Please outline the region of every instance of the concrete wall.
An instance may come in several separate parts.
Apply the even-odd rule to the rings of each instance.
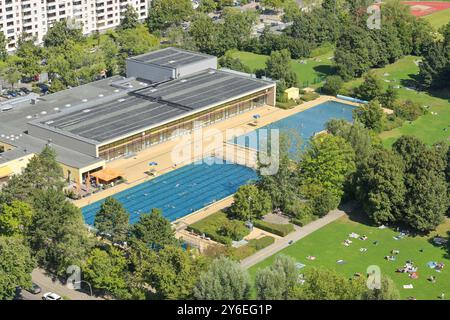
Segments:
[[[207,59],[194,63],[182,66],[177,68],[176,71],[176,77],[183,77],[197,72],[211,68],[213,69],[217,69],[217,57],[210,57],[212,58]]]
[[[154,82],[159,82],[168,80],[175,77],[175,69],[172,68],[160,67],[153,65],[146,64],[143,62],[129,59],[131,60],[126,60],[127,77],[132,77],[139,78],[147,80]]]
[[[97,157],[97,145],[89,143],[57,132],[28,123],[27,126],[29,135],[48,141],[51,138],[51,142],[57,145],[71,149],[79,152],[85,154]]]

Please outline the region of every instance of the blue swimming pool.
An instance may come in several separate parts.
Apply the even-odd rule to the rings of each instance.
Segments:
[[[212,203],[235,193],[239,187],[257,178],[256,172],[250,168],[235,164],[224,164],[221,160],[213,158],[207,158],[203,161],[185,166],[121,192],[113,196],[124,205],[125,209],[130,213],[130,223],[135,223],[139,218],[140,214],[149,212],[153,208],[158,208],[162,210],[164,216],[171,221],[175,220],[202,208]],[[85,222],[93,226],[94,219],[103,201],[101,200],[81,208]]]
[[[316,106],[283,119],[265,126],[257,130],[257,138],[258,138],[258,130],[263,129],[280,129],[280,134],[283,132],[287,133],[291,130],[298,132],[302,140],[302,145],[305,145],[311,136],[325,129],[326,122],[332,119],[342,119],[352,121],[352,112],[355,107],[351,105],[334,101],[328,101],[320,104]],[[240,145],[244,145],[251,148],[258,149],[259,143],[259,139],[250,139],[252,133],[250,133],[245,135],[235,138],[234,142]],[[268,131],[268,135],[270,138],[270,131]]]

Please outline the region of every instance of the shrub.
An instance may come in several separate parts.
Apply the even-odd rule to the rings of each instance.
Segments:
[[[396,128],[401,126],[404,123],[404,119],[400,117],[398,117],[394,114],[390,114],[392,115],[387,115],[383,124],[383,130],[388,131]]]
[[[406,120],[413,121],[417,119],[420,116],[424,114],[424,109],[419,103],[411,101],[412,100],[408,100],[404,101],[401,101],[394,103],[393,107],[395,115]]]
[[[231,253],[232,258],[237,260],[241,260],[268,246],[274,243],[275,239],[273,237],[269,236],[265,236],[263,237],[258,239],[254,239],[250,240],[247,244],[238,248],[234,248]]]
[[[298,226],[302,227],[317,219],[317,216],[313,215],[306,215],[299,218],[292,218],[291,221],[294,224]]]
[[[246,226],[244,222],[237,220],[230,220],[224,212],[219,211],[187,227],[187,229],[196,233],[200,235],[204,234],[208,237],[215,241],[222,243],[226,245],[231,245],[232,240],[240,240],[251,232]]]
[[[322,87],[323,94],[324,93],[330,95],[337,95],[338,93],[341,89],[344,83],[343,79],[338,75],[327,76],[325,83]]]
[[[257,220],[253,223],[255,227],[256,227],[266,231],[283,237],[290,233],[294,231],[294,227],[293,224],[287,223],[289,224],[276,224],[261,220]]]
[[[318,93],[314,92],[307,92],[305,93],[301,96],[301,98],[302,100],[308,102],[306,101],[311,101],[317,99],[320,95]]]

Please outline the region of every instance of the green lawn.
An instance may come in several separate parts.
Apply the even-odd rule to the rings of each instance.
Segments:
[[[446,298],[450,298],[450,264],[449,253],[443,248],[435,246],[429,242],[428,238],[422,237],[410,237],[397,240],[393,239],[398,233],[388,229],[380,229],[344,218],[341,218],[291,245],[278,253],[291,256],[308,267],[313,266],[322,266],[340,271],[350,278],[357,272],[365,274],[367,266],[377,265],[381,268],[381,272],[391,277],[398,287],[402,298],[405,299],[411,295],[419,299],[436,299],[442,292],[446,292]],[[406,261],[411,259],[418,268],[419,279],[410,279],[407,274],[394,272],[398,267],[402,267]],[[253,279],[257,269],[265,267],[272,263],[276,256],[272,256],[249,269],[250,273]],[[442,262],[446,265],[441,273],[429,268],[426,263],[430,261]],[[400,251],[396,261],[389,262],[383,258],[395,249]],[[450,218],[439,228],[442,236],[450,230]],[[347,237],[352,232],[367,236],[368,240],[364,241]],[[346,248],[342,243],[345,239],[350,239],[354,242]],[[431,275],[436,276],[436,283],[431,283],[426,279]],[[402,289],[405,284],[413,284],[414,289]],[[310,255],[315,256],[316,260],[312,261],[305,258]],[[336,260],[344,260],[346,264],[337,264]],[[367,248],[367,252],[360,252],[360,248]],[[375,240],[379,241],[378,245],[372,244]],[[423,252],[418,251],[423,248]]]
[[[313,58],[303,59],[306,60],[306,64],[300,63],[301,59],[296,60],[292,59],[292,68],[297,75],[299,84],[302,87],[318,87],[327,75],[333,74],[332,60],[328,58],[333,57],[333,52],[331,51]],[[243,51],[236,51],[232,53],[233,57],[237,57],[246,65],[252,69],[252,71],[265,68],[265,61],[269,57],[265,55],[261,55]]]
[[[450,22],[450,9],[445,10],[439,11],[429,15],[423,17],[424,19],[429,21],[432,26],[436,29],[438,29],[442,26]]]
[[[392,82],[384,82],[385,89],[390,85],[399,85],[402,87],[398,91],[400,99],[409,99],[430,107],[429,113],[412,122],[407,121],[400,127],[393,130],[381,133],[381,137],[385,146],[389,146],[399,137],[406,134],[413,135],[418,137],[428,144],[443,140],[447,140],[450,136],[450,131],[444,131],[444,128],[449,128],[450,122],[450,92],[437,92],[432,95],[427,93],[406,89],[405,87],[414,86],[415,78],[419,72],[419,68],[416,63],[420,58],[413,56],[407,56],[383,68],[373,70],[384,80],[388,80]],[[362,79],[357,79],[346,83],[345,88],[351,88],[357,86],[362,82]],[[431,112],[437,112],[437,115],[432,115]]]

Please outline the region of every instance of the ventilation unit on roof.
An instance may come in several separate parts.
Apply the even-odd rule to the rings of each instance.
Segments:
[[[116,101],[120,102],[123,102],[127,99],[121,98]]]
[[[90,109],[85,109],[81,112],[87,113],[91,111]]]
[[[55,111],[59,111],[59,109],[60,108],[56,107],[52,109]]]
[[[182,79],[179,81],[183,83],[186,82],[188,81],[185,79]]]
[[[46,111],[42,111],[41,114],[44,115],[48,113]]]
[[[167,62],[171,64],[175,63],[175,60],[171,60],[169,61]]]
[[[44,123],[47,125],[49,125],[53,123],[55,121],[51,120]]]
[[[71,104],[66,104],[65,107],[71,107]]]
[[[85,98],[81,100],[83,101],[81,102],[87,102],[89,100]]]

